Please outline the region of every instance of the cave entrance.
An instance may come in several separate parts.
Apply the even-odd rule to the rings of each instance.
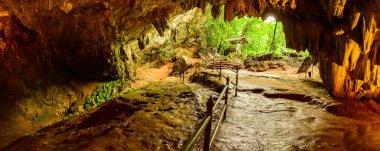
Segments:
[[[286,47],[286,38],[283,30],[283,26],[281,22],[277,21],[275,16],[268,15],[264,18],[256,17],[236,17],[230,21],[225,21],[223,15],[221,15],[215,19],[209,15],[210,28],[207,39],[208,46],[217,50],[219,54],[227,57],[232,60],[244,62],[245,67],[249,70],[255,72],[273,71],[276,70],[280,71],[287,70],[285,66],[292,64],[289,70],[297,70],[301,65],[303,60],[310,56],[309,51],[300,52]],[[294,71],[295,74],[298,71]]]

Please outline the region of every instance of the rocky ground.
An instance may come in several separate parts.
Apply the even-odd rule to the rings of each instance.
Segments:
[[[201,116],[195,109],[202,106],[202,102],[199,103],[193,90],[197,88],[195,88],[184,84],[180,84],[173,79],[167,79],[160,82],[154,82],[145,87],[130,92],[109,101],[93,111],[68,120],[63,121],[42,129],[31,135],[23,138],[3,149],[6,150],[176,150],[183,146],[188,137],[197,126],[198,117]],[[24,145],[30,146],[24,149]]]
[[[227,114],[227,120],[223,122],[211,150],[277,150],[374,150],[378,150],[380,135],[380,109],[374,101],[363,101],[335,100],[326,92],[318,75],[318,69],[314,68],[312,77],[299,76],[295,74],[301,62],[297,61],[287,61],[276,60],[273,64],[284,64],[281,68],[269,69],[264,72],[253,72],[245,70],[240,70],[239,95],[230,102]],[[193,134],[205,115],[205,101],[211,96],[217,97],[217,93],[223,85],[225,81],[219,81],[215,73],[204,71],[198,72],[191,77],[188,73],[186,84],[180,84],[177,77],[168,77],[173,65],[168,64],[155,70],[144,66],[139,72],[140,78],[131,86],[135,88],[130,90],[121,96],[111,100],[91,112],[63,121],[42,129],[15,142],[2,150],[26,150],[25,145],[30,146],[26,149],[39,150],[179,150]],[[223,74],[232,75],[230,71],[224,69]],[[193,73],[195,69],[190,69],[189,73]],[[203,144],[199,143],[197,149]]]
[[[178,77],[168,77],[173,68],[173,63],[169,63],[157,68],[153,68],[148,65],[141,67],[138,71],[138,79],[132,83],[130,89],[125,90],[123,94],[116,98],[87,113],[59,122],[36,131],[39,127],[34,127],[27,122],[22,123],[19,119],[17,123],[9,123],[26,127],[3,127],[5,133],[1,133],[1,142],[5,145],[14,140],[19,139],[2,150],[177,150],[182,147],[187,139],[193,134],[204,115],[204,102],[205,98],[216,92],[207,89],[197,84],[186,81],[185,84],[180,83]],[[194,68],[187,71],[186,79],[194,72]],[[23,148],[24,145],[30,146],[32,148]],[[200,60],[193,59],[195,62]]]
[[[318,70],[314,67],[314,74],[311,78],[303,79],[306,77],[293,74],[298,70],[297,62],[294,66],[287,64],[283,67],[287,70],[280,69],[263,72],[250,72],[243,69],[240,73],[239,97],[234,98],[227,113],[227,120],[223,123],[213,146],[213,150],[271,150],[275,151],[282,150],[289,150],[293,151],[302,150],[320,150],[324,151],[339,150],[380,150],[379,144],[380,109],[377,103],[370,101],[355,101],[343,100],[339,101],[332,99],[324,89],[321,81],[318,75]],[[228,71],[224,71],[225,74],[233,74]]]

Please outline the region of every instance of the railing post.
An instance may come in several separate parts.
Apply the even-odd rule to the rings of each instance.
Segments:
[[[213,64],[212,67],[212,72],[214,72],[215,64],[215,57],[216,56],[212,57]]]
[[[226,119],[227,107],[229,95],[229,91],[230,79],[231,78],[227,77],[226,82],[227,90],[226,88],[225,97],[225,101],[226,109],[224,113],[223,120],[224,121]]]
[[[222,74],[222,58],[220,58],[220,65],[219,76],[219,80],[221,80]]]
[[[185,70],[182,74],[182,84],[186,83],[185,82]]]
[[[235,93],[235,97],[237,97],[238,89],[238,81],[239,73],[239,69],[240,68],[236,67],[237,72],[236,73],[236,84]]]
[[[210,97],[207,102],[206,104],[207,108],[207,117],[210,116],[211,118],[206,127],[205,130],[204,138],[203,151],[209,151],[210,149],[211,130],[212,122],[212,116],[214,104],[213,99],[214,98]]]

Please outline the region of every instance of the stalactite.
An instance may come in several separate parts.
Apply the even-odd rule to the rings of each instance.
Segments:
[[[351,17],[350,15],[351,25],[351,30],[353,30],[357,25],[359,21],[360,17],[360,12],[355,12]]]
[[[375,37],[376,29],[377,26],[375,21],[373,13],[363,17],[362,21],[363,21],[362,29],[363,31],[363,48],[362,53],[366,54],[367,53],[369,52],[373,43]]]

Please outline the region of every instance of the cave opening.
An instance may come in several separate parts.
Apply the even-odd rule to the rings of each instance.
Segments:
[[[276,20],[274,16],[273,15],[269,15],[267,18],[266,17],[264,21],[267,22],[276,22]]]
[[[380,131],[379,127],[380,115],[380,64],[378,52],[380,48],[380,3],[376,0],[357,1],[353,0],[316,0],[312,1],[294,0],[234,0],[230,1],[200,0],[193,1],[177,0],[157,0],[153,1],[139,0],[76,1],[72,0],[42,0],[26,1],[4,0],[0,2],[0,150],[125,150],[182,150],[189,141],[204,119],[213,118],[210,123],[215,126],[217,116],[208,116],[207,105],[214,101],[217,107],[224,106],[226,118],[221,125],[210,148],[219,150],[379,150]],[[200,141],[194,145],[196,150],[205,146]],[[223,112],[223,108],[214,110],[216,114]]]

